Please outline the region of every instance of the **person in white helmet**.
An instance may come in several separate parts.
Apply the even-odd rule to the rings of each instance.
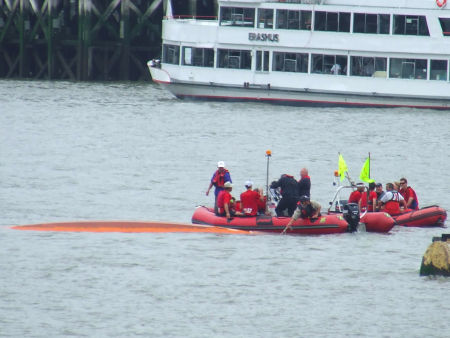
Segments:
[[[229,171],[225,168],[225,164],[222,160],[217,163],[217,169],[214,173],[211,179],[210,184],[206,192],[207,197],[208,196],[210,191],[213,186],[215,187],[215,209],[217,213],[217,198],[219,194],[219,192],[223,190],[224,189],[224,185],[227,181],[228,182],[232,183],[231,177]]]

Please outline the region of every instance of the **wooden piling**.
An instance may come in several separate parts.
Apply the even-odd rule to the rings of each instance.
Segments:
[[[145,64],[149,59],[160,56],[161,23],[163,14],[162,7],[162,0],[113,0],[109,1],[95,0],[5,0],[0,2],[0,77],[11,78],[61,79],[78,80],[141,80],[151,78]]]
[[[425,253],[423,257],[421,266],[420,271],[421,276],[437,275],[446,276],[450,276],[450,234],[443,234],[442,237],[433,238],[433,242],[428,248]]]

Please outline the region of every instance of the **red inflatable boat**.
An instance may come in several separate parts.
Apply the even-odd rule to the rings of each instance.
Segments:
[[[214,209],[199,205],[196,209],[192,217],[192,223],[206,225],[210,225],[241,230],[275,233],[282,233],[290,219],[289,217],[277,217],[264,215],[249,217],[235,217],[228,221],[226,218],[215,215]],[[299,219],[293,223],[292,230],[287,231],[288,234],[310,235],[323,234],[331,234],[342,233],[352,231],[342,213],[330,213],[313,220],[307,219]],[[377,232],[387,232],[391,230],[394,225],[394,221],[387,213],[376,213],[366,214],[362,216],[360,222],[365,224],[366,231]]]
[[[392,216],[394,219],[397,225],[413,227],[444,226],[445,221],[447,217],[446,210],[438,206],[431,206],[416,210],[408,210],[401,214]]]

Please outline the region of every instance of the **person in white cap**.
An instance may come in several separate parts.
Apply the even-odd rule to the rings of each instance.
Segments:
[[[258,211],[258,203],[259,201],[263,201],[263,198],[258,191],[252,190],[253,182],[249,180],[245,182],[245,186],[247,190],[240,195],[241,206],[244,216],[256,216]]]
[[[229,171],[225,168],[225,164],[222,160],[217,163],[217,168],[218,168],[214,173],[211,179],[210,184],[206,192],[207,197],[208,196],[211,188],[214,186],[215,188],[215,210],[217,210],[217,199],[219,192],[223,190],[224,189],[224,185],[227,181],[228,182],[232,183],[231,177]]]

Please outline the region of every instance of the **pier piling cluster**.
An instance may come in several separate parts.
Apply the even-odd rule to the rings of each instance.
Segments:
[[[108,1],[96,0],[0,0],[0,78],[23,78],[79,80],[144,80],[150,78],[146,66],[147,60],[160,55],[161,35],[161,22],[163,14],[163,0],[112,0]]]

